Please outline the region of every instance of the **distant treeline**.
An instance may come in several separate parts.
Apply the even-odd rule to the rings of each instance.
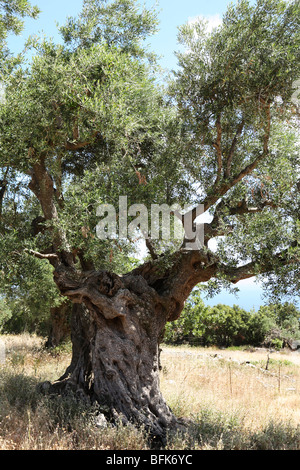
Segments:
[[[204,304],[199,291],[195,291],[187,303],[181,316],[177,321],[167,324],[164,340],[166,344],[184,344],[210,346],[214,345],[224,347],[246,345],[271,347],[275,348],[290,347],[296,350],[300,341],[300,310],[292,303],[275,303],[260,307],[258,311],[247,311],[236,305],[232,307],[221,304],[211,307]]]

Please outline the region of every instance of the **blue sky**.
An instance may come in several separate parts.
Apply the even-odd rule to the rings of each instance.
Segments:
[[[160,31],[148,41],[152,47],[158,54],[163,56],[161,62],[162,66],[167,69],[176,68],[176,59],[173,52],[178,49],[177,38],[177,28],[187,21],[199,15],[206,16],[213,16],[217,15],[222,16],[231,1],[225,0],[161,0],[157,2],[154,0],[145,0],[146,6],[149,7],[156,5],[159,12],[160,26]],[[21,50],[25,40],[29,35],[43,32],[47,35],[59,39],[57,31],[56,23],[63,24],[68,16],[75,16],[81,11],[83,0],[31,0],[31,3],[36,5],[41,9],[41,14],[37,20],[26,20],[25,25],[25,29],[20,37],[11,37],[9,43],[11,49],[17,52]],[[143,0],[139,1],[143,5]]]
[[[214,20],[221,18],[231,1],[227,0],[160,0],[157,4],[157,9],[159,10],[160,30],[155,36],[148,41],[152,49],[162,57],[160,62],[163,68],[168,70],[176,69],[176,58],[173,51],[178,50],[177,35],[178,27],[186,22],[191,20],[199,15],[208,17]],[[76,16],[81,10],[83,0],[32,0],[32,3],[40,7],[41,13],[38,20],[26,20],[25,24],[25,28],[21,36],[17,38],[11,37],[9,41],[10,49],[15,52],[21,51],[25,40],[29,35],[42,33],[59,41],[56,23],[64,24],[67,16]],[[244,308],[249,309],[253,308],[257,309],[266,302],[262,297],[262,288],[256,284],[254,279],[239,282],[237,286],[241,289],[238,297],[224,291],[219,295],[205,301],[208,305],[214,305],[218,303],[223,303],[229,305],[237,304]],[[148,7],[152,6],[156,4],[155,0],[146,0],[145,2]]]

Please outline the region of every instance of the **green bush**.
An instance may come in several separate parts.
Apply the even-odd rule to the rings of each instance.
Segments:
[[[12,316],[12,312],[6,301],[4,299],[0,299],[0,333],[4,331],[5,327],[5,326]]]
[[[257,312],[253,310],[249,312],[236,305],[232,307],[221,304],[211,307],[206,306],[200,296],[200,289],[196,289],[188,300],[180,318],[176,321],[167,325],[164,341],[168,344],[175,344],[188,343],[192,345],[201,345],[208,346],[215,345],[225,347],[246,345],[257,346],[264,345],[278,349],[292,341],[300,338],[300,331],[299,324],[300,312],[295,305],[289,303],[279,304],[272,304],[260,308]]]

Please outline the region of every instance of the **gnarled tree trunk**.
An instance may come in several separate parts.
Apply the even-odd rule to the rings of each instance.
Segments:
[[[188,254],[177,254],[171,268],[163,270],[159,263],[147,263],[128,274],[121,276],[105,271],[78,272],[65,267],[62,263],[57,264],[54,275],[56,283],[61,293],[71,299],[74,305],[72,333],[73,351],[72,361],[65,374],[51,386],[51,390],[61,391],[70,389],[78,395],[100,404],[108,418],[125,423],[131,422],[144,427],[157,442],[165,443],[167,430],[176,430],[182,427],[166,403],[160,391],[159,368],[159,346],[162,339],[166,323],[177,319],[182,311],[185,301],[192,289],[198,282],[208,280],[216,268],[213,261],[209,266],[203,264],[203,254],[192,252]]]
[[[56,273],[56,280],[61,291],[76,303],[73,311],[72,330],[73,354],[71,364],[64,375],[56,382],[52,384],[51,390],[63,391],[71,390],[79,396],[98,402],[108,418],[116,421],[120,419],[124,423],[131,422],[144,427],[157,440],[163,443],[168,429],[175,430],[179,424],[161,394],[159,384],[159,346],[170,311],[154,288],[150,286],[141,275],[129,275],[122,277],[106,272],[91,272],[85,278],[75,281]]]

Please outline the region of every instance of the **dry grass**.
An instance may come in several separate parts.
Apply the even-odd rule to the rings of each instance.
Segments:
[[[245,425],[250,429],[255,431],[265,425],[266,421],[288,421],[296,425],[300,424],[300,353],[271,353],[268,370],[265,370],[269,353],[259,351],[253,352],[224,350],[218,351],[213,349],[205,350],[165,348],[162,357],[163,372],[161,384],[165,397],[181,406],[191,413],[197,413],[201,407],[209,406],[222,412],[237,413],[242,414]]]
[[[51,398],[41,395],[37,390],[37,385],[46,380],[54,381],[63,374],[70,363],[71,355],[71,346],[67,345],[50,352],[44,349],[44,340],[35,336],[25,335],[16,336],[8,335],[0,338],[6,344],[6,360],[4,364],[0,364],[0,450],[141,450],[147,448],[147,439],[144,434],[133,427],[129,429],[121,424],[117,427],[109,426],[100,430],[95,424],[98,410],[79,403],[74,397],[58,398]]]
[[[167,449],[300,449],[300,353],[270,353],[268,371],[265,370],[269,351],[224,350],[196,348],[171,348],[164,345],[162,355],[161,390],[177,417],[189,418],[190,423],[186,434],[170,438]],[[0,449],[67,450],[87,449],[108,450],[137,450],[149,448],[147,437],[140,431],[122,426],[102,428],[95,427],[96,410],[88,408],[73,399],[50,399],[39,394],[36,390],[36,385],[43,380],[55,380],[64,372],[70,361],[70,345],[50,353],[43,348],[43,339],[34,336],[22,335],[0,337],[6,343],[6,362],[0,365]]]
[[[216,421],[233,431],[235,426],[237,443],[231,445],[239,447],[253,445],[255,449],[255,439],[263,440],[262,435],[267,441],[256,445],[271,448],[278,445],[283,448],[287,448],[291,445],[290,441],[291,437],[286,436],[287,442],[268,442],[267,435],[279,433],[281,437],[283,432],[293,436],[293,442],[292,447],[298,448],[300,444],[300,353],[287,351],[270,353],[266,350],[229,350],[218,350],[214,348],[181,348],[163,347],[162,362],[163,370],[161,382],[161,387],[165,397],[177,414],[181,416],[188,415],[197,421],[201,415]],[[246,443],[240,442],[240,437],[246,438]],[[217,444],[222,447],[222,442]]]

